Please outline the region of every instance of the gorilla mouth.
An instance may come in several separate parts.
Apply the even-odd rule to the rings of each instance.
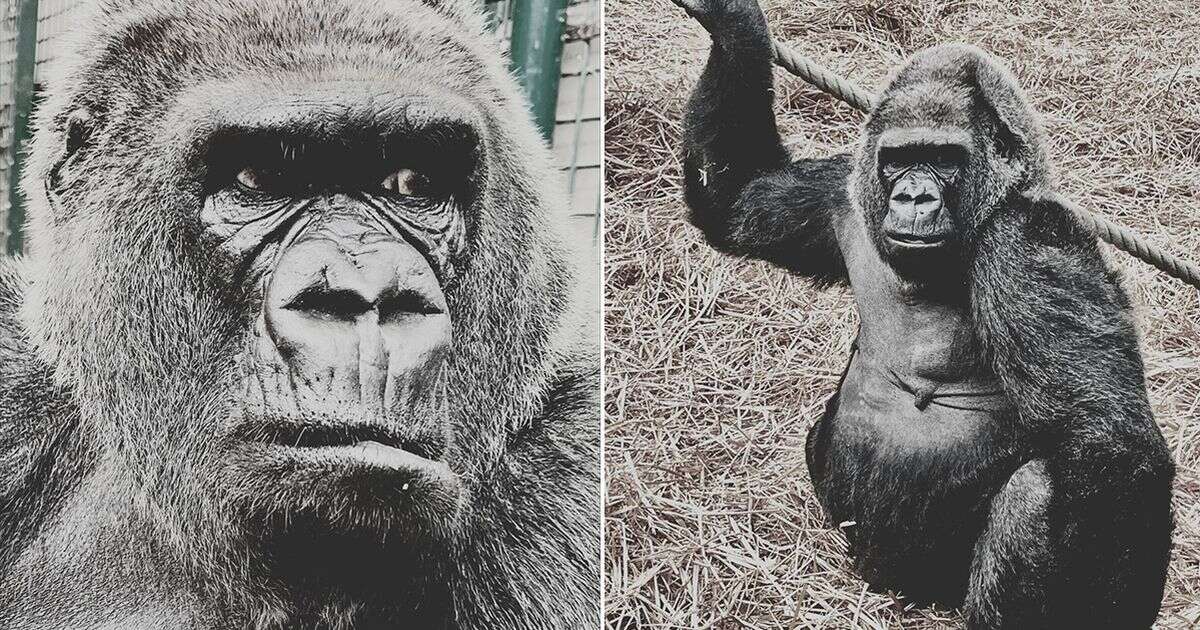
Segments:
[[[950,235],[941,233],[931,233],[919,234],[889,230],[884,234],[894,247],[910,249],[931,249],[939,247],[945,244],[949,239]]]
[[[341,425],[280,421],[276,422],[257,422],[240,425],[233,433],[234,438],[242,441],[294,449],[320,450],[337,449],[355,449],[378,455],[385,454],[387,450],[396,451],[406,459],[414,458],[431,462],[438,462],[445,450],[444,440],[437,436],[402,436],[384,426],[365,424]]]
[[[463,489],[461,479],[445,459],[448,438],[437,431],[364,422],[305,421],[269,418],[240,424],[227,436],[234,445],[231,463],[235,481],[233,497],[248,499],[251,509],[269,513],[293,514],[307,511],[321,519],[340,523],[339,527],[360,528],[397,527],[416,537],[445,535],[458,517]]]

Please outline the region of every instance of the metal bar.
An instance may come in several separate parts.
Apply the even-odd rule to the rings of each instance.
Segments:
[[[529,98],[534,120],[547,141],[552,141],[558,92],[560,68],[566,19],[567,0],[513,0],[513,26],[511,46],[511,61],[513,70]]]
[[[582,116],[585,105],[585,98],[587,83],[590,73],[591,40],[585,40],[585,50],[586,58],[583,71],[580,76],[580,84],[577,96],[576,110],[574,118],[574,128],[571,163],[569,168],[568,189],[569,194],[573,194],[575,190],[576,176],[578,169],[578,162],[580,150],[580,142],[582,134]]]
[[[38,0],[17,0],[20,2],[16,25],[17,32],[13,87],[13,101],[14,105],[11,154],[13,159],[11,171],[10,202],[7,219],[8,235],[5,251],[10,255],[22,252],[25,215],[25,209],[20,190],[20,180],[25,161],[24,150],[30,134],[30,116],[32,111],[35,81],[38,15]]]

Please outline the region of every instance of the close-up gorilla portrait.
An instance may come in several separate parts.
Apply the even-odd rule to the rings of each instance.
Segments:
[[[1121,3],[757,0],[611,0],[606,7],[606,429],[606,627],[1006,629],[1184,629],[1200,624],[1200,218],[1200,16],[1187,1]]]
[[[20,178],[24,247],[0,266],[0,629],[327,628],[563,629],[599,627],[600,439],[597,267],[568,237],[565,180],[482,3],[466,0],[104,0],[82,8],[43,79],[40,67],[31,120],[13,122],[14,138],[26,133]],[[17,26],[17,70],[0,84],[30,87],[21,66],[35,34],[21,1]]]

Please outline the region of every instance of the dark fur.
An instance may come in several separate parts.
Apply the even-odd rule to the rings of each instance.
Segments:
[[[849,280],[859,306],[863,326],[846,377],[808,437],[808,464],[818,496],[831,522],[845,526],[856,568],[876,587],[898,589],[913,599],[964,606],[970,628],[1148,628],[1160,605],[1170,547],[1172,462],[1150,410],[1129,302],[1094,240],[1052,192],[1041,129],[1011,76],[986,54],[968,46],[944,46],[921,53],[892,76],[869,117],[856,156],[790,162],[777,133],[771,108],[771,45],[764,16],[752,0],[680,0],[714,35],[710,60],[690,102],[685,135],[686,190],[693,221],[719,250],[766,259],[824,284]],[[963,181],[954,196],[958,255],[934,273],[895,268],[880,257],[880,226],[890,196],[880,181],[876,153],[880,134],[890,129],[936,127],[969,131],[972,144]]]
[[[40,110],[24,191],[30,205],[30,256],[0,269],[0,626],[7,628],[353,628],[588,628],[598,626],[599,492],[598,361],[592,339],[580,339],[589,308],[569,300],[570,272],[549,223],[553,208],[564,202],[550,160],[500,52],[472,3],[251,1],[151,2],[115,0],[101,4],[56,72]],[[482,117],[486,184],[470,214],[466,250],[447,298],[455,326],[449,381],[453,438],[446,459],[463,480],[466,498],[459,524],[446,540],[416,549],[387,537],[386,515],[337,510],[274,514],[288,523],[288,536],[264,539],[265,524],[248,522],[219,489],[225,481],[210,465],[221,452],[214,435],[237,393],[235,362],[247,329],[242,292],[227,281],[234,264],[199,237],[196,219],[205,186],[193,176],[194,154],[175,122],[209,102],[209,78],[243,78],[241,99],[252,104],[259,91],[288,89],[273,77],[282,72],[329,69],[355,79],[407,82],[464,98]],[[80,110],[91,111],[90,131],[77,148],[71,118]],[[69,147],[74,151],[60,174],[56,169]],[[329,525],[346,534],[328,540]]]

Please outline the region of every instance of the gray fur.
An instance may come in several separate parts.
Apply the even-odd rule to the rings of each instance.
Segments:
[[[1020,467],[997,494],[992,498],[988,521],[975,546],[964,606],[972,625],[979,627],[1021,628],[1023,623],[1034,623],[1045,614],[1041,596],[1042,585],[1029,578],[1047,571],[1049,567],[1041,566],[1050,557],[1048,511],[1052,490],[1044,462],[1035,460]],[[1017,606],[1002,600],[1015,595],[1005,589],[1012,589],[1020,599]],[[1005,615],[1004,607],[1008,608],[1009,615]]]

